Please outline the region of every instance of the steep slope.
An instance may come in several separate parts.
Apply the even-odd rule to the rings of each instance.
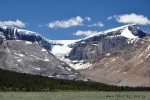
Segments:
[[[13,70],[19,72],[26,73],[37,74],[39,75],[53,77],[65,79],[73,79],[78,76],[78,72],[73,69],[65,63],[61,61],[54,56],[45,49],[44,49],[40,46],[38,44],[29,42],[30,41],[12,40],[5,40],[0,46],[0,57],[1,55],[0,62],[1,66],[3,66],[3,69]]]
[[[0,63],[3,67],[4,69],[13,70],[19,72],[35,74],[46,76],[59,78],[66,79],[75,79],[80,78],[77,76],[80,76],[79,73],[64,62],[58,59],[52,54],[50,53],[51,49],[51,46],[56,44],[60,45],[57,42],[48,40],[39,34],[31,31],[14,28],[13,27],[1,26],[0,29],[0,39],[1,37],[0,46],[0,54],[1,58],[0,59]],[[3,38],[3,42],[2,40]]]
[[[79,40],[57,40],[56,42],[55,40],[55,45],[52,45],[52,48],[51,53],[55,55],[56,57],[62,61],[66,62],[68,65],[75,69],[86,68],[89,66],[91,65],[89,63],[85,63],[81,62],[84,60],[80,61],[74,60],[70,60],[68,57],[70,53],[73,48],[72,45],[75,45],[77,41],[81,41]]]
[[[149,59],[150,53],[149,48],[150,40],[150,36],[141,30],[135,25],[126,25],[121,27],[101,32],[77,41],[71,44],[67,45],[70,49],[70,52],[67,53],[67,55],[63,56],[63,59],[60,59],[67,63],[72,67],[79,70],[81,73],[83,75],[89,79],[99,82],[107,83],[108,84],[128,86],[150,86],[149,71],[149,64],[150,66]]]
[[[68,58],[72,60],[83,61],[86,63],[88,62],[92,65],[88,67],[88,68],[80,70],[81,73],[88,78],[92,80],[109,84],[125,86],[150,86],[149,69],[149,65],[150,65],[149,61],[150,51],[149,52],[150,45],[149,47],[150,41],[150,36],[144,32],[142,31],[134,25],[128,25],[126,26],[125,26],[110,30],[106,31],[100,33],[86,38],[78,42],[74,45],[72,50],[69,55]]]
[[[48,41],[50,40],[48,40],[39,34],[38,33],[26,30],[14,28],[14,27],[1,26],[0,29],[0,35],[4,36],[6,40],[22,40],[29,41],[33,43],[35,42],[39,44],[41,46],[47,50],[51,50],[51,43]]]
[[[127,46],[128,48],[130,40],[131,42],[135,40],[135,41],[146,36],[146,33],[137,28],[137,26],[135,25],[126,25],[121,27],[120,27],[104,31],[90,36],[83,39],[78,40],[74,41],[67,41],[63,42],[61,41],[57,41],[57,44],[52,46],[52,49],[51,53],[52,53],[57,57],[68,64],[75,69],[83,69],[87,68],[97,61],[97,59],[106,54],[109,53],[121,50],[122,49]],[[65,51],[65,52],[63,51],[64,49]],[[57,45],[60,44],[62,45]]]
[[[149,36],[147,36],[142,39],[139,39],[137,42],[136,40],[131,42],[130,43],[128,47],[125,47],[121,50],[111,53],[101,56],[98,60],[97,58],[97,62],[93,63],[93,65],[86,69],[82,70],[80,70],[81,73],[90,79],[100,82],[122,86],[150,86],[150,61],[150,38]]]
[[[73,45],[73,48],[68,57],[69,59],[74,60],[83,60],[91,63],[98,59],[99,57],[108,53],[115,52],[113,51],[118,51],[123,48],[129,45],[129,41],[132,40],[138,40],[138,39],[143,37],[146,36],[146,33],[145,33],[140,30],[134,25],[126,25],[121,27],[109,30],[103,32],[99,32],[98,34],[90,36],[77,42],[77,43]]]

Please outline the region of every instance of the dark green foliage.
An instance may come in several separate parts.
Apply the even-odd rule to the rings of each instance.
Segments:
[[[100,83],[91,82],[75,81],[66,80],[50,78],[36,75],[25,74],[21,73],[14,72],[6,70],[0,69],[0,91],[55,91],[53,92],[58,91],[149,91],[150,89],[150,88],[142,87],[130,88],[132,87],[122,87],[112,86]]]

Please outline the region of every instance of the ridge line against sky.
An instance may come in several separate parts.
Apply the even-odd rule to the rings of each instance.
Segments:
[[[127,24],[135,24],[140,25],[138,26],[146,31],[150,32],[150,11],[147,9],[150,9],[149,5],[150,1],[147,0],[143,1],[134,1],[128,0],[124,1],[104,0],[81,0],[61,0],[63,1],[57,0],[31,0],[1,0],[1,4],[0,9],[1,13],[0,20],[0,26],[9,26],[21,28],[28,30],[34,31],[39,33],[45,37],[49,39],[60,40],[66,40],[79,39],[96,33],[97,32],[121,26]]]

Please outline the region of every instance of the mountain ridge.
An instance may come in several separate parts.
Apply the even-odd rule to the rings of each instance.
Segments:
[[[147,59],[149,59],[149,46],[148,44],[150,39],[148,34],[138,28],[136,25],[132,24],[133,25],[128,25],[122,26],[118,28],[110,29],[105,31],[99,32],[98,33],[82,39],[74,40],[49,40],[40,35],[33,33],[30,31],[22,30],[18,31],[10,28],[10,29],[5,28],[7,29],[0,28],[0,35],[5,37],[4,39],[7,41],[12,40],[10,41],[14,41],[18,44],[20,40],[27,41],[31,43],[25,43],[25,45],[30,44],[36,44],[40,46],[40,48],[46,49],[45,51],[49,52],[52,56],[57,57],[57,61],[59,62],[59,60],[63,63],[65,63],[68,69],[69,67],[73,76],[74,75],[76,76],[72,79],[79,79],[85,80],[89,79],[94,81],[113,85],[128,86],[149,86],[149,83],[147,81],[148,77],[149,67],[148,69],[149,62],[147,62]],[[54,67],[55,74],[57,79],[57,75],[59,75]],[[67,72],[63,71],[61,72],[60,77],[64,77],[61,74],[65,73]],[[139,67],[142,64],[146,64],[145,67]],[[137,82],[137,78],[138,80],[142,80],[144,81]],[[133,80],[130,79],[131,76],[133,76]],[[40,55],[41,52],[36,53]],[[141,57],[145,57],[145,59],[141,58]],[[141,72],[139,70],[143,68]],[[137,57],[137,55],[140,56],[140,57]],[[62,68],[62,69],[66,69],[67,68]],[[144,52],[143,54],[140,52]],[[78,73],[77,75],[74,73]],[[50,69],[46,69],[49,70],[50,72]],[[140,49],[143,48],[143,50]],[[35,56],[38,57],[38,55]],[[144,49],[147,48],[146,50]],[[120,60],[115,60],[118,59]]]

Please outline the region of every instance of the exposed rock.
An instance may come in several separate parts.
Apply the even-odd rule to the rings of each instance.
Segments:
[[[61,61],[58,59],[48,51],[43,49],[42,47],[35,43],[27,44],[26,41],[6,40],[5,40],[3,44],[0,45],[0,64],[1,68],[9,70],[18,71],[16,72],[26,73],[37,74],[39,75],[52,77],[66,79],[71,79],[71,80],[76,78],[79,74],[76,70],[73,69],[65,63]]]
[[[138,38],[137,39],[146,36],[146,33],[145,33],[139,29],[134,25],[132,25],[130,26],[123,27],[120,29],[118,29],[114,31],[105,32],[98,35],[93,36],[83,40],[79,41],[75,44],[74,43],[73,48],[68,57],[69,59],[74,60],[85,60],[89,62],[93,62],[94,61],[103,55],[107,54],[108,53],[118,52],[123,49],[125,48],[129,48],[130,49],[129,39],[125,37],[121,35],[122,31],[124,31],[125,28],[127,28],[131,31],[133,35],[138,36]],[[134,41],[136,39],[130,39]]]

